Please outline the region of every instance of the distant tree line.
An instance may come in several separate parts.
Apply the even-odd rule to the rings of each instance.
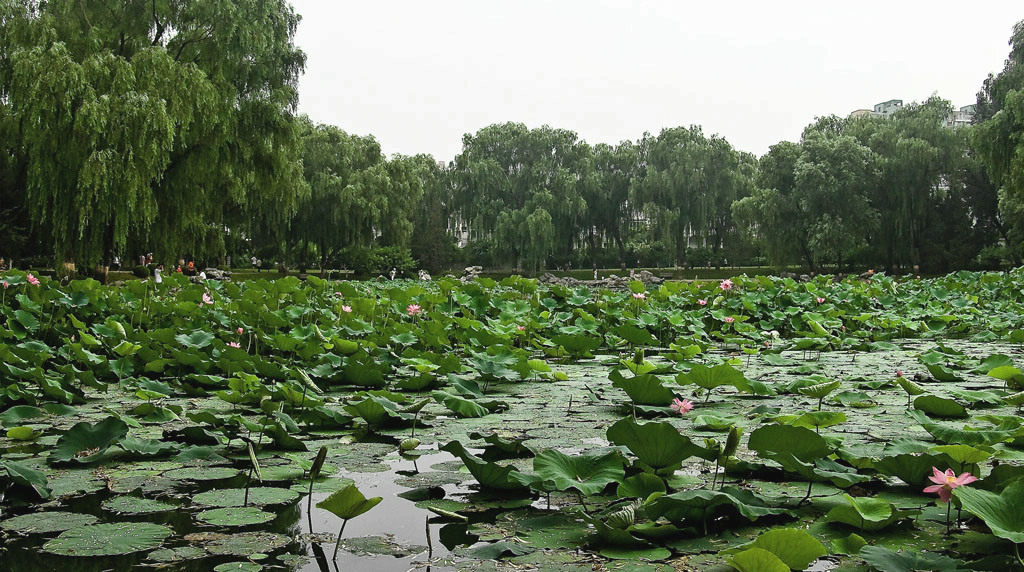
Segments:
[[[1024,21],[1015,25],[1004,70],[982,82],[974,125],[949,129],[942,124],[954,109],[938,96],[907,106],[888,117],[818,118],[796,142],[779,142],[759,159],[696,126],[667,128],[618,145],[588,144],[570,130],[510,123],[490,125],[464,137],[461,153],[447,164],[426,155],[385,157],[374,137],[353,135],[297,114],[297,83],[306,59],[293,43],[299,17],[286,0],[191,0],[182,2],[120,3],[103,0],[0,0],[0,243],[0,257],[86,270],[153,251],[157,261],[197,260],[202,263],[246,265],[251,257],[296,268],[347,268],[368,274],[473,264],[532,272],[555,268],[765,264],[841,269],[856,265],[931,272],[1019,263],[1024,252]]]

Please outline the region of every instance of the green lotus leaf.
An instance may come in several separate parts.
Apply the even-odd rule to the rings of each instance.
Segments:
[[[867,543],[863,537],[855,533],[851,533],[850,536],[833,539],[831,543],[834,554],[856,555]]]
[[[599,494],[609,483],[621,481],[625,475],[623,467],[624,460],[619,452],[615,451],[600,456],[583,454],[574,456],[566,455],[554,449],[549,449],[537,454],[533,461],[534,471],[543,478],[553,481],[559,491],[574,489],[585,495]]]
[[[155,548],[174,532],[169,527],[147,522],[121,522],[110,524],[98,524],[74,528],[64,531],[56,538],[45,543],[42,547],[43,551],[65,556],[108,556],[123,555]]]
[[[967,445],[943,445],[932,447],[932,450],[947,455],[954,461],[962,466],[974,465],[982,462],[991,457],[993,453],[991,451],[987,451]]]
[[[942,382],[947,382],[962,381],[962,378],[956,372],[942,364],[924,364],[933,378]]]
[[[374,497],[367,499],[358,489],[355,485],[349,485],[335,492],[315,505],[319,508],[324,509],[345,520],[354,518],[370,510],[382,501],[382,497]]]
[[[823,411],[813,411],[804,413],[793,419],[787,424],[796,427],[802,427],[812,429],[817,429],[830,427],[844,423],[847,419],[847,415],[843,412]]]
[[[874,469],[884,475],[894,476],[911,486],[924,486],[928,481],[928,477],[933,474],[932,467],[938,468],[943,471],[954,466],[952,459],[945,455],[913,454],[905,453],[883,458],[873,462]]]
[[[929,433],[938,441],[945,444],[962,444],[974,446],[987,446],[1010,440],[1019,435],[1021,431],[1019,427],[1001,426],[994,429],[980,430],[967,430],[951,428],[932,421],[921,411],[908,411],[907,415],[915,419]]]
[[[97,517],[87,514],[58,511],[43,511],[30,513],[11,518],[0,522],[0,528],[9,532],[15,532],[23,534],[43,534],[54,533],[94,524],[98,521]]]
[[[800,394],[817,399],[822,399],[837,389],[841,386],[841,382],[837,380],[802,387],[797,390]]]
[[[664,386],[659,378],[652,374],[638,375],[626,378],[618,370],[614,370],[608,375],[614,387],[622,389],[635,404],[658,406],[667,406],[672,402],[674,395],[669,389]]]
[[[994,535],[1017,543],[1024,543],[1024,512],[1020,508],[1024,503],[1024,479],[1017,479],[1009,483],[1000,494],[974,488],[968,485],[953,489],[953,495],[960,501],[964,510],[982,519],[992,531]]]
[[[794,570],[802,570],[808,567],[810,563],[829,553],[822,543],[804,530],[791,528],[780,528],[770,530],[760,535],[752,542],[723,551],[719,554],[735,554],[751,548],[759,548],[772,553],[788,567]]]
[[[489,412],[488,409],[473,401],[452,394],[447,392],[438,390],[431,393],[432,396],[437,402],[442,404],[454,413],[458,418],[474,418],[486,416]]]
[[[255,562],[249,561],[242,561],[238,562],[232,562],[220,564],[213,568],[213,572],[258,572],[263,569],[263,566]]]
[[[529,478],[516,470],[514,466],[502,466],[495,463],[486,461],[468,452],[459,441],[451,441],[438,449],[450,453],[461,459],[469,471],[482,487],[496,489],[509,490],[526,489]]]
[[[99,460],[107,449],[127,434],[129,428],[127,424],[116,417],[110,416],[95,424],[84,421],[78,423],[69,429],[57,442],[47,459],[49,463],[75,462],[85,464]]]
[[[404,426],[412,422],[412,416],[400,412],[400,405],[385,397],[367,394],[364,399],[348,404],[344,408],[347,412],[357,417],[361,417],[370,427],[389,427]]]
[[[179,480],[203,481],[227,479],[234,477],[241,473],[240,470],[228,467],[218,467],[183,467],[164,472],[162,476],[172,479]]]
[[[922,395],[913,401],[914,408],[936,417],[951,418],[967,418],[969,415],[965,407],[953,400],[932,395]]]
[[[619,498],[637,498],[643,500],[647,499],[653,494],[666,493],[666,485],[664,479],[655,475],[648,473],[641,473],[624,479],[618,485],[616,493]]]
[[[881,546],[863,546],[857,555],[874,568],[882,572],[914,572],[924,570],[935,572],[954,572],[971,570],[966,564],[954,559],[937,554],[910,550],[902,552],[895,552]]]
[[[753,547],[736,554],[729,559],[729,564],[733,566],[738,572],[789,572],[791,568],[776,555],[769,551],[758,547]]]
[[[633,346],[649,346],[658,345],[658,341],[646,328],[639,328],[630,324],[621,324],[610,330],[611,333],[621,338]]]
[[[187,348],[196,349],[201,349],[210,345],[215,338],[214,334],[201,330],[195,330],[188,334],[180,334],[174,337],[176,341]]]
[[[231,489],[215,489],[197,494],[193,498],[193,503],[200,506],[217,507],[240,507],[245,504],[246,488],[233,488]],[[248,504],[258,506],[289,504],[298,499],[300,495],[292,490],[272,487],[250,487],[248,491]]]
[[[874,531],[883,529],[903,519],[920,513],[920,510],[905,510],[899,509],[893,504],[883,500],[867,497],[854,498],[847,494],[843,494],[848,504],[833,507],[825,517],[825,522],[840,522],[867,531]]]
[[[26,420],[36,419],[45,416],[45,412],[38,407],[26,405],[16,405],[5,410],[0,416],[0,424],[7,426],[16,425]]]
[[[257,554],[266,554],[278,549],[292,542],[292,538],[280,534],[265,532],[245,532],[224,536],[219,536],[204,544],[204,548],[210,553],[218,555],[247,556]]]
[[[128,453],[130,457],[145,459],[166,456],[179,451],[179,446],[174,443],[165,443],[157,440],[149,439],[142,439],[131,437],[124,437],[118,442],[118,446]]]
[[[833,451],[821,436],[806,428],[787,425],[770,424],[760,427],[752,432],[748,441],[748,448],[762,456],[767,456],[768,453],[790,453],[798,459],[807,462],[826,457]]]
[[[760,518],[773,515],[790,514],[786,509],[769,507],[752,492],[732,487],[726,487],[719,491],[712,491],[701,489],[683,491],[658,497],[646,506],[647,515],[654,520],[662,516],[674,524],[710,522],[718,518],[741,516],[752,522]]]
[[[148,514],[171,511],[179,509],[178,505],[157,500],[125,495],[120,495],[107,500],[102,503],[102,508],[105,510],[122,514]]]
[[[196,518],[204,523],[216,526],[245,526],[265,523],[274,519],[276,515],[256,507],[231,507],[227,508],[222,508],[206,510],[197,514]]]
[[[33,440],[40,435],[31,427],[25,426],[11,428],[5,433],[9,439],[19,441],[26,441]]]
[[[727,363],[723,363],[712,367],[708,367],[701,364],[695,364],[688,372],[679,374],[676,378],[677,383],[684,385],[694,384],[709,391],[723,385],[730,385],[742,392],[751,393],[750,382],[744,377],[742,373]]]
[[[630,418],[622,418],[607,430],[607,438],[614,444],[627,447],[641,462],[657,471],[672,470],[680,465],[682,461],[692,456],[704,456],[708,454],[707,450],[691,442],[689,438],[681,434],[672,424],[665,422],[652,422],[638,425]]]

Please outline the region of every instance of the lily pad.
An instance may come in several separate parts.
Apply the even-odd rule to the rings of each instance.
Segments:
[[[98,524],[74,528],[64,531],[56,538],[44,544],[42,550],[50,553],[67,556],[108,556],[123,555],[155,548],[174,532],[169,527],[147,522],[119,522],[121,523]]]
[[[173,479],[180,480],[202,481],[219,480],[230,478],[241,474],[240,470],[228,467],[181,467],[164,472],[162,476]]]
[[[262,510],[256,507],[248,506],[250,507],[233,507],[213,509],[200,512],[196,516],[197,519],[207,524],[218,526],[245,526],[265,523],[274,519],[276,515]]]
[[[245,556],[256,554],[264,554],[285,546],[291,542],[291,538],[279,534],[264,532],[246,532],[235,534],[219,536],[204,545],[207,551],[213,554],[220,555]]]
[[[193,497],[193,503],[200,506],[221,507],[242,507],[245,501],[245,488],[234,488],[232,489],[215,489],[198,494]],[[293,490],[271,487],[250,487],[248,498],[248,504],[256,506],[287,504],[296,501],[301,495]]]
[[[57,511],[46,511],[26,514],[11,518],[0,522],[0,528],[10,532],[15,532],[25,534],[42,534],[60,532],[94,524],[98,521],[97,517],[87,514]]]
[[[113,512],[125,514],[146,514],[164,512],[179,509],[177,505],[172,504],[157,500],[125,495],[121,495],[107,500],[103,502],[102,507],[106,510]]]

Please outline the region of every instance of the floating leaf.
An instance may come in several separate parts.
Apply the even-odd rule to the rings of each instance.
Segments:
[[[56,511],[43,511],[30,513],[11,518],[0,522],[0,529],[21,534],[44,534],[64,531],[94,524],[98,521],[97,517],[87,514]]]
[[[123,555],[151,549],[157,547],[173,532],[169,527],[147,522],[122,522],[110,524],[98,524],[74,528],[64,531],[56,538],[45,543],[42,548],[43,551],[66,556],[108,556]]]
[[[245,526],[265,523],[274,519],[276,515],[262,510],[256,507],[231,507],[206,510],[197,514],[196,518],[204,523],[216,526]]]
[[[192,499],[194,504],[202,506],[219,507],[241,507],[245,504],[246,488],[233,488],[231,489],[216,489],[197,494]],[[272,487],[253,487],[248,490],[248,503],[257,506],[288,504],[298,499],[300,495],[292,490]]]

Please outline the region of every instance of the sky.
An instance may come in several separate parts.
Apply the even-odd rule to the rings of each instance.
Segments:
[[[350,133],[375,136],[386,155],[427,153],[448,162],[461,151],[463,135],[495,123],[518,122],[533,128],[545,125],[572,130],[590,144],[635,140],[669,127],[701,125],[705,133],[722,135],[736,148],[760,156],[780,140],[798,141],[802,129],[820,115],[841,115],[888,100],[922,101],[936,93],[958,107],[972,103],[987,74],[1001,71],[1014,23],[1024,19],[1024,1],[992,0],[977,3],[931,0],[839,2],[821,1],[749,1],[461,0],[401,1],[291,0],[302,19],[294,41],[307,55],[306,70],[299,83],[299,110],[317,122],[335,125]]]

